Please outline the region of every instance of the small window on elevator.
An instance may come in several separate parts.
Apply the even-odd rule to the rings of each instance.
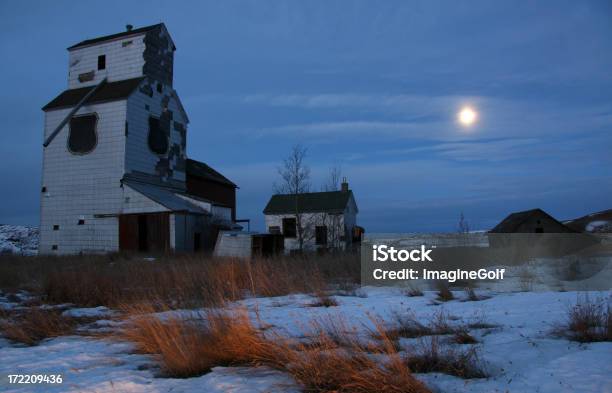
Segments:
[[[104,70],[106,67],[106,59],[105,55],[101,55],[99,56],[98,57],[98,70]]]

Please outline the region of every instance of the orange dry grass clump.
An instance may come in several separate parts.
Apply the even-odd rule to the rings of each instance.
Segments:
[[[273,356],[270,352],[275,350],[274,346],[264,338],[262,333],[253,326],[246,311],[240,310],[233,313],[225,313],[218,311],[195,313],[188,317],[155,315],[150,313],[143,313],[144,309],[140,308],[137,314],[132,316],[131,320],[122,333],[123,337],[135,343],[136,347],[139,352],[157,355],[160,361],[163,374],[175,377],[189,377],[206,373],[214,366],[230,366],[250,364],[255,365],[265,362]],[[132,307],[132,314],[136,311]]]
[[[365,345],[353,335],[354,331],[337,329],[347,325],[342,321],[333,322],[331,329],[328,321],[327,327],[323,330],[318,329],[318,334],[312,344],[302,344],[289,351],[291,355],[291,362],[286,366],[286,370],[309,392],[371,393],[378,392],[407,393],[425,393],[430,391],[423,384],[414,377],[397,352],[393,342],[380,331],[380,345]]]
[[[44,339],[70,334],[74,331],[78,321],[73,318],[62,316],[61,311],[57,310],[48,310],[37,308],[32,308],[23,312],[0,315],[0,331],[1,335],[10,340],[22,343],[28,345],[35,345]]]
[[[557,335],[564,336],[571,340],[581,342],[597,342],[612,341],[612,311],[609,301],[602,299],[592,300],[585,296],[585,298],[580,300],[573,306],[567,309],[567,321],[554,329]]]
[[[135,315],[133,309],[131,320],[122,335],[135,343],[138,350],[158,356],[162,371],[166,376],[181,377],[200,375],[209,371],[212,367],[241,365],[266,366],[289,373],[308,392],[345,392],[372,393],[376,392],[423,393],[430,392],[425,386],[414,378],[388,339],[379,347],[368,352],[349,332],[336,331],[333,335],[344,334],[346,337],[333,337],[323,329],[318,329],[312,342],[302,343],[274,332],[265,334],[253,325],[246,310],[236,310],[229,312],[211,311],[202,313],[189,318],[167,317],[144,312],[151,311],[141,308]]]

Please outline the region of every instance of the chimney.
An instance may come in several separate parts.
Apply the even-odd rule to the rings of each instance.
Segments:
[[[128,32],[132,30],[133,29],[133,25],[129,24],[127,24],[126,27],[126,31],[128,31]]]
[[[347,181],[346,177],[344,177],[342,182],[341,185],[341,191],[344,192],[348,192],[349,190],[349,185]]]

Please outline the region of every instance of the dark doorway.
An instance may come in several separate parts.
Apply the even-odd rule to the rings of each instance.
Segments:
[[[316,226],[315,229],[315,239],[316,245],[327,245],[327,237],[328,239],[327,232],[327,226]]]
[[[163,253],[170,250],[169,217],[169,213],[165,212],[161,213],[137,214],[119,215],[119,247],[120,251],[159,252]]]
[[[201,250],[201,233],[199,232],[195,232],[194,234],[194,238],[193,251],[196,252]]]
[[[147,215],[138,215],[138,251],[143,252],[148,251],[148,245],[147,236],[148,232],[147,225]]]

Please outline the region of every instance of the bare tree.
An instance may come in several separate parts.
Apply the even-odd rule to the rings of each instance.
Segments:
[[[469,233],[470,229],[469,228],[469,224],[467,220],[466,220],[463,212],[461,212],[459,221],[458,226],[458,232],[461,233]]]
[[[340,185],[342,174],[341,166],[338,164],[336,164],[330,167],[328,177],[326,182],[321,188],[323,192],[332,191],[336,191],[340,190]]]
[[[309,192],[310,186],[310,168],[304,163],[307,155],[307,149],[299,144],[295,144],[292,148],[290,155],[283,160],[282,166],[277,169],[282,181],[274,186],[277,194],[297,194]]]
[[[279,194],[289,194],[294,196],[294,214],[296,222],[296,233],[300,251],[303,251],[304,243],[306,235],[310,232],[308,227],[309,223],[305,220],[300,208],[299,199],[299,195],[310,191],[310,170],[305,161],[307,154],[307,149],[299,144],[295,144],[292,148],[290,155],[284,160],[282,166],[278,168],[278,173],[281,178],[280,184],[275,184],[275,191]]]

